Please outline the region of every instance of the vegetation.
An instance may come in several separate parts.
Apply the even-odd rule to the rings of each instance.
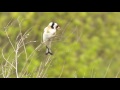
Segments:
[[[119,59],[120,51],[120,46],[119,48],[120,42],[120,17],[119,19],[120,13],[118,12],[1,12],[0,15],[0,71],[0,77],[3,78],[95,78],[100,77],[98,78],[120,77],[120,67],[119,69],[120,63]],[[53,40],[52,45],[52,50],[55,55],[49,56],[51,55],[45,55],[45,47],[42,41],[42,35],[44,28],[52,21],[56,22],[61,26],[61,30],[57,31],[57,37]]]

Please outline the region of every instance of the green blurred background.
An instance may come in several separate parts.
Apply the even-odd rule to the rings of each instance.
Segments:
[[[49,58],[52,61],[45,67],[49,66],[48,69],[44,69],[45,75],[45,77],[52,78],[62,77],[63,78],[75,78],[73,77],[82,78],[95,78],[97,77],[102,78],[107,77],[105,78],[114,77],[120,77],[119,73],[120,69],[120,60],[119,62],[120,54],[120,20],[120,13],[118,12],[1,12],[0,15],[0,70],[0,77],[4,77],[2,73],[5,69],[6,73],[10,67],[10,65],[4,67],[5,64],[5,61],[2,55],[2,49],[4,53],[4,55],[7,59],[9,57],[8,61],[10,62],[14,61],[14,55],[12,46],[10,44],[5,32],[4,33],[4,28],[12,18],[12,22],[9,27],[7,31],[8,34],[14,46],[16,42],[16,38],[20,31],[19,25],[17,21],[18,16],[20,20],[24,19],[22,23],[21,24],[21,29],[22,33],[24,33],[29,29],[31,28],[28,38],[26,38],[25,42],[33,41],[37,41],[26,44],[26,48],[27,56],[29,56],[41,42],[42,38],[42,34],[44,29],[49,23],[49,22],[53,21],[59,24],[61,28],[57,33],[58,38],[53,40],[55,41],[52,44],[52,50],[54,54],[53,56],[46,56],[45,53],[45,46],[42,46],[40,51],[36,50],[34,54],[29,60],[27,63],[29,65],[26,72],[25,73],[22,77],[36,77],[36,75],[43,71],[39,71],[39,68],[42,62]],[[21,71],[26,61],[26,56],[24,51],[18,58],[18,73],[19,75]],[[8,77],[16,77],[14,69],[11,69],[11,73]],[[22,48],[21,50],[18,52],[22,52]],[[5,68],[3,70],[2,67],[3,67]]]

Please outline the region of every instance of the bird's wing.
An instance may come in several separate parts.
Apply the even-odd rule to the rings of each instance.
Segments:
[[[48,27],[47,26],[44,30],[44,32],[49,33],[50,33],[50,31]]]

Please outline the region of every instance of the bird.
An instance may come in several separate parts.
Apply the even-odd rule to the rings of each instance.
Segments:
[[[47,54],[53,55],[52,51],[51,50],[51,44],[52,40],[56,35],[56,31],[59,30],[60,30],[60,26],[56,23],[54,22],[50,22],[47,27],[44,28],[43,37],[43,42],[46,46],[46,53],[44,54],[49,55]]]

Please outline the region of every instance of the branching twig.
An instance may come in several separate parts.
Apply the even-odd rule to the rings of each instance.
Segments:
[[[5,58],[3,51],[3,48],[2,50],[2,55],[5,61],[9,64],[15,69],[16,69],[14,65],[9,62],[8,59]]]
[[[7,32],[8,27],[10,23],[12,20],[12,18],[9,23],[8,23],[6,27],[3,28],[6,30],[4,30],[10,43],[15,53],[15,49],[11,41]]]
[[[21,25],[22,21],[20,23],[19,18],[18,16],[18,20],[17,18],[19,25],[21,35],[20,33],[21,37],[21,41],[22,40],[21,42],[23,43],[24,51],[25,49],[26,61],[27,59],[27,54],[26,49],[23,38],[21,29]]]

